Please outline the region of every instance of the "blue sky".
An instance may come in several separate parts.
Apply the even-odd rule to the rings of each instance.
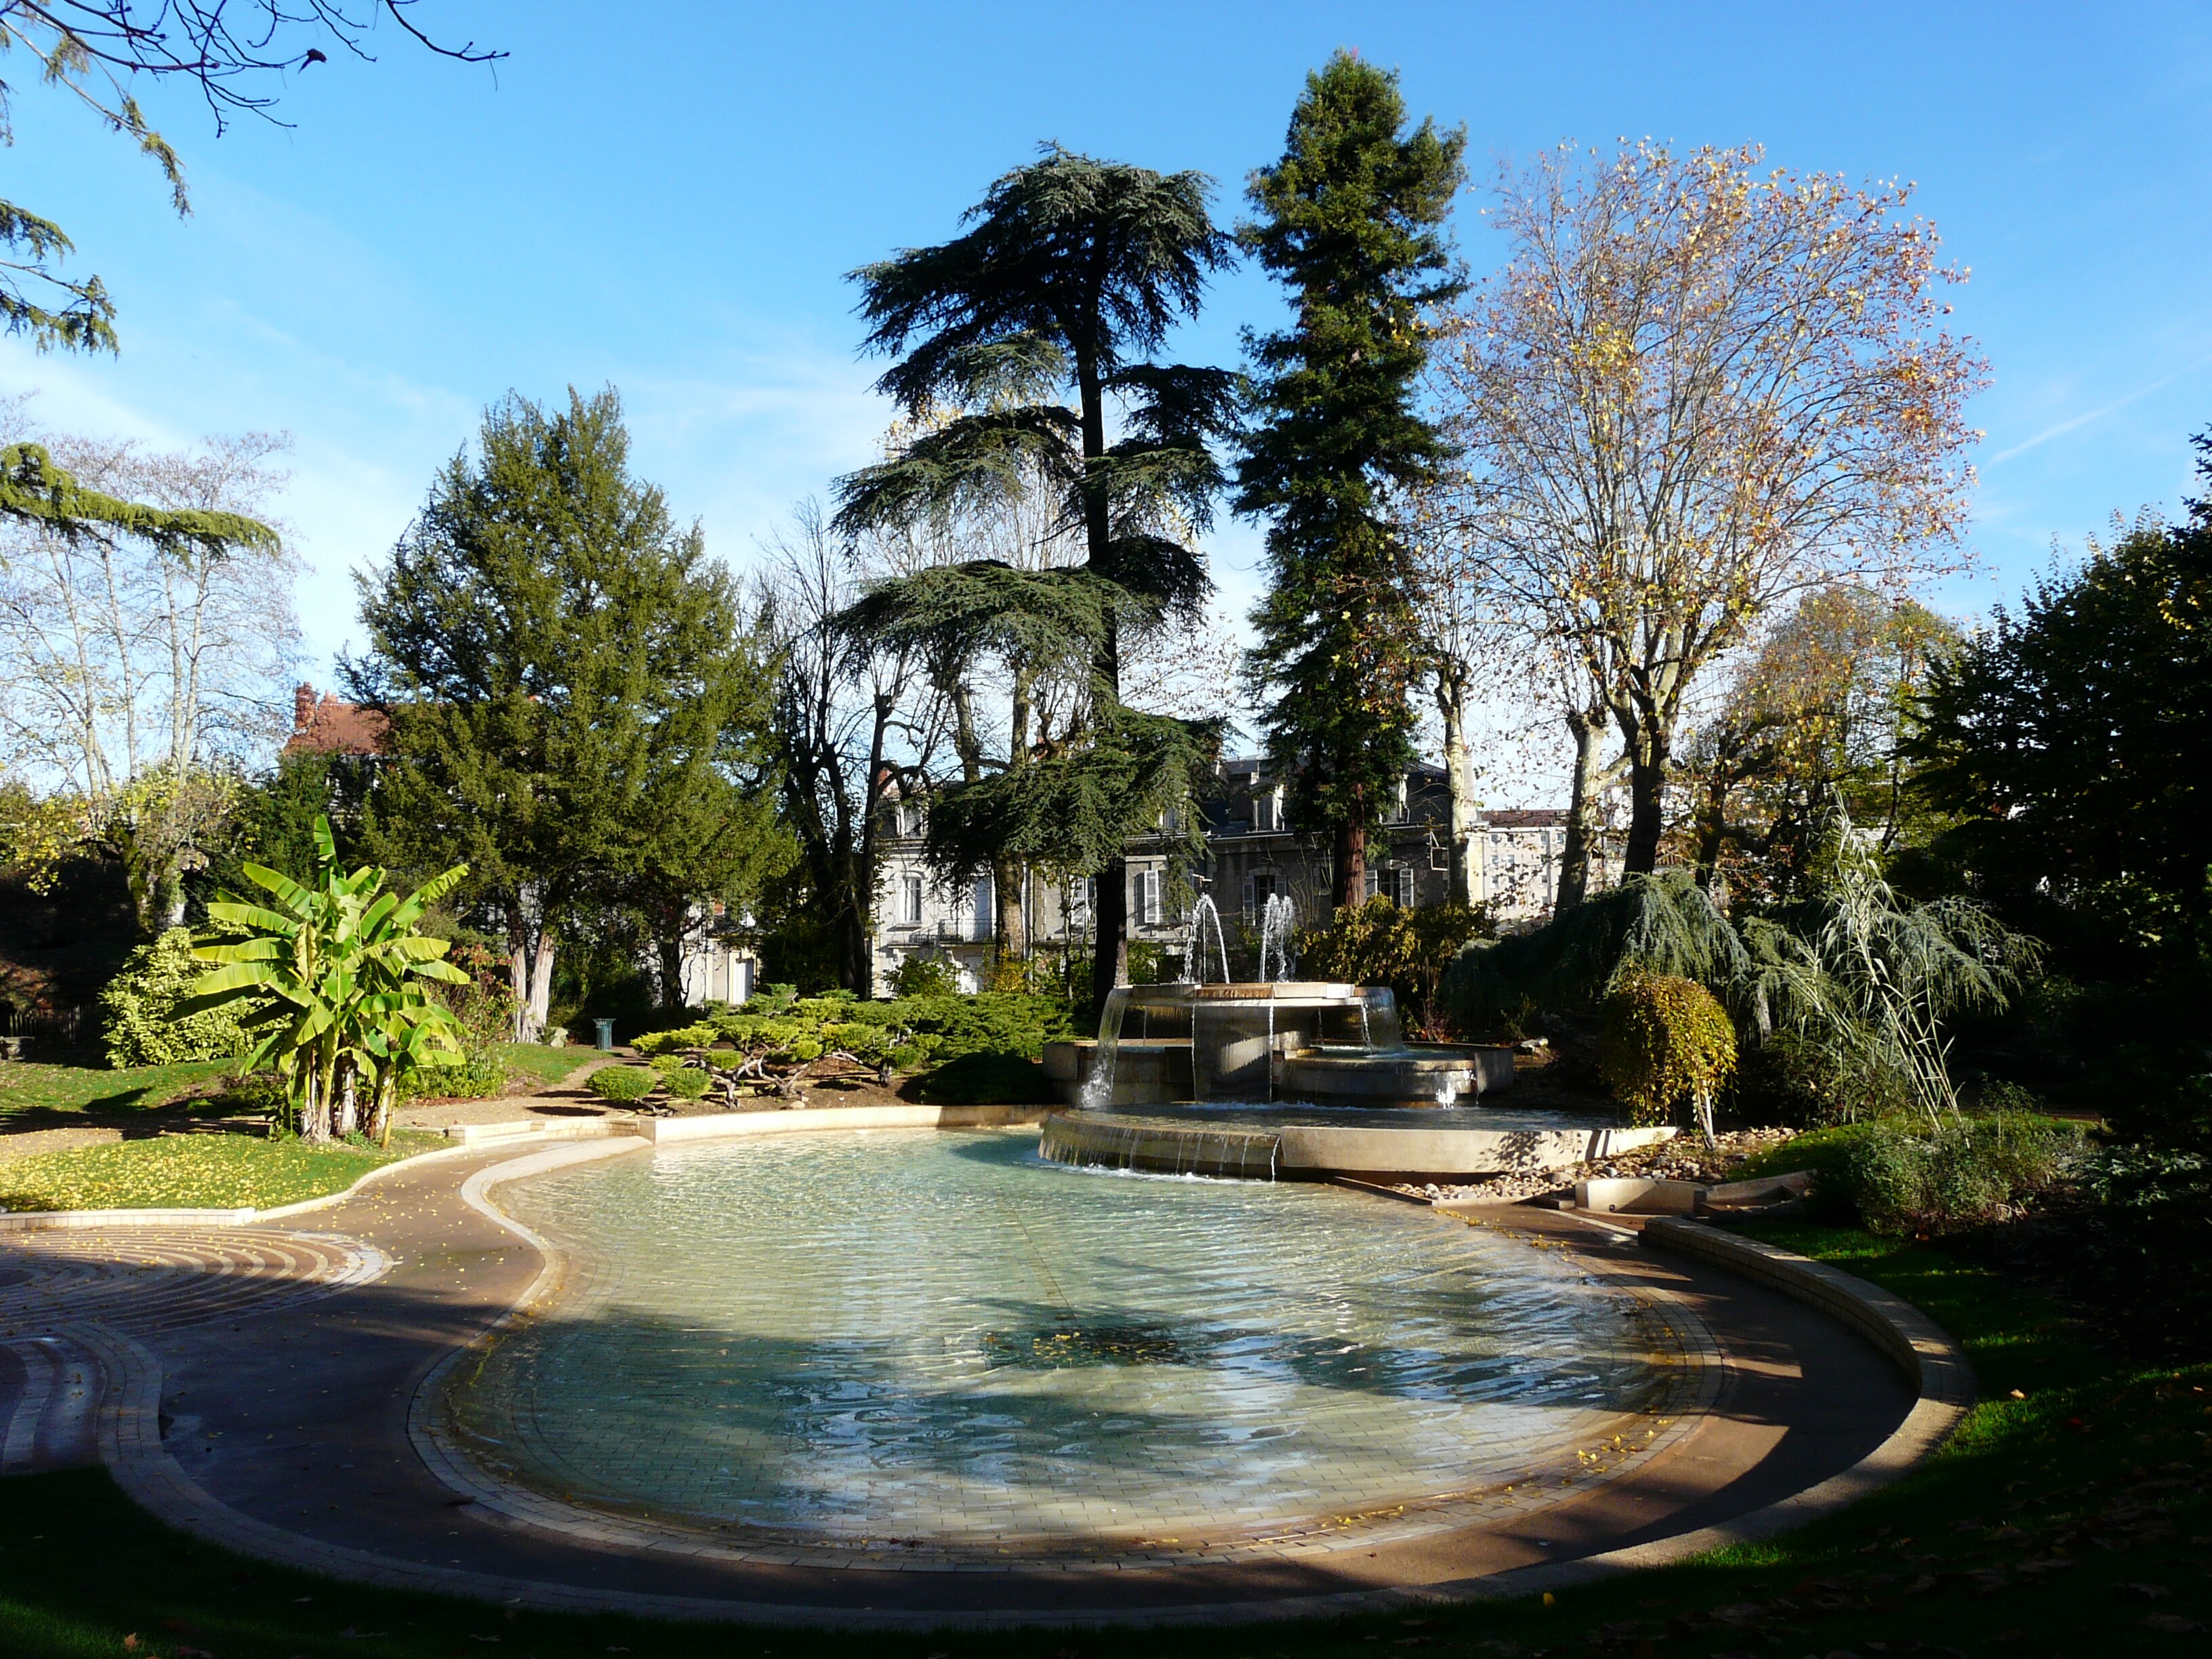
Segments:
[[[1985,432],[1972,539],[1984,574],[1935,596],[1955,614],[1986,610],[2118,511],[2176,504],[2190,483],[2189,433],[2212,425],[2212,148],[2203,142],[2212,76],[2212,15],[2198,5],[1176,5],[520,4],[432,0],[415,15],[440,33],[507,47],[495,71],[431,59],[386,27],[371,38],[381,61],[318,65],[286,90],[283,129],[246,118],[218,140],[204,111],[176,92],[149,97],[149,112],[185,155],[197,211],[178,221],[151,167],[14,63],[0,63],[17,104],[5,193],[64,223],[121,306],[119,359],[42,358],[0,341],[0,391],[33,389],[46,425],[180,445],[204,433],[285,428],[297,439],[289,515],[314,568],[302,600],[316,678],[354,629],[348,572],[388,547],[489,399],[614,383],[628,402],[640,468],[738,565],[800,497],[866,458],[887,412],[871,393],[843,272],[898,246],[944,239],[987,183],[1045,140],[1147,165],[1212,173],[1231,216],[1246,173],[1274,155],[1303,74],[1340,45],[1401,70],[1412,109],[1467,125],[1475,176],[1565,138],[1763,144],[1778,166],[1917,181],[1917,204],[1973,279],[1951,297],[1994,371],[1971,416]],[[1188,361],[1233,362],[1238,325],[1272,320],[1273,294],[1249,270],[1226,278],[1175,349]],[[1226,593],[1250,593],[1254,532],[1224,524],[1212,544]],[[1459,240],[1478,271],[1504,251],[1467,203]]]

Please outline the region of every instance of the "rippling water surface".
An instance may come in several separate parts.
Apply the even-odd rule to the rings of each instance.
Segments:
[[[550,1315],[502,1341],[453,1397],[455,1419],[479,1455],[538,1488],[584,1500],[821,1539],[942,1539],[1252,1529],[1483,1485],[1584,1439],[1618,1412],[1655,1404],[1662,1387],[1649,1315],[1617,1290],[1587,1283],[1568,1260],[1403,1206],[1324,1187],[1128,1177],[1040,1164],[1034,1133],[897,1132],[769,1137],[592,1164],[501,1189],[501,1202],[570,1255],[569,1290]]]

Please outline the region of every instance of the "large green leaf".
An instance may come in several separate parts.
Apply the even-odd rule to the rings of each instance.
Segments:
[[[207,907],[210,920],[230,926],[259,929],[267,933],[289,939],[295,933],[301,923],[298,918],[284,915],[263,907],[230,899],[210,901]]]
[[[315,895],[281,872],[258,865],[248,863],[243,866],[243,872],[248,879],[275,895],[303,919],[310,915],[315,907]]]

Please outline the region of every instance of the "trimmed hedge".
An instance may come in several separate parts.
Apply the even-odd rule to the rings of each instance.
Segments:
[[[505,1092],[507,1077],[506,1066],[496,1054],[483,1053],[471,1056],[460,1065],[413,1066],[400,1073],[398,1093],[404,1099],[438,1097],[472,1099],[498,1097]]]
[[[1051,1103],[1054,1098],[1040,1064],[1018,1056],[995,1054],[972,1054],[957,1058],[933,1070],[915,1086],[915,1094],[922,1102],[938,1104],[1014,1104]]]
[[[647,1096],[661,1080],[659,1074],[646,1067],[623,1066],[609,1066],[594,1072],[589,1079],[587,1085],[593,1093],[603,1098],[620,1103],[635,1102]]]

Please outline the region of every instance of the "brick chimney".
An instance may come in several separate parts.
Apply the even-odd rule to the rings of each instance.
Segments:
[[[302,682],[295,688],[295,735],[303,734],[312,727],[317,701],[315,690],[310,683]]]

